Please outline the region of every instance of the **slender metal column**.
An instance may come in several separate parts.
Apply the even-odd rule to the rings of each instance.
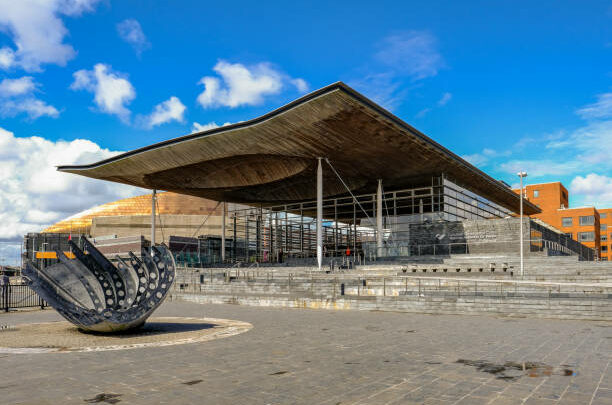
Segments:
[[[317,222],[316,226],[317,246],[317,259],[318,265],[319,271],[322,267],[323,251],[322,226],[323,194],[323,185],[322,166],[321,159],[323,158],[318,158],[317,175]]]
[[[522,171],[517,174],[520,178],[520,274],[522,279],[524,276],[524,261],[523,230],[523,201],[524,195],[523,182],[523,178],[527,176],[527,172]]]
[[[382,198],[382,179],[379,179],[378,182],[377,194],[376,209],[376,223],[377,231],[376,235],[377,239],[377,256],[381,258],[383,251],[383,222],[382,209],[383,205]]]
[[[224,263],[226,258],[226,206],[226,202],[222,202],[222,214],[221,235],[221,262]]]
[[[155,246],[156,240],[155,236],[156,232],[156,189],[152,189],[151,210],[151,255],[153,256],[154,255],[153,251],[153,247]]]

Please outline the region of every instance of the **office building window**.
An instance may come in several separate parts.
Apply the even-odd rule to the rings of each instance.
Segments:
[[[533,194],[534,198],[538,198],[539,196],[539,190],[534,190]]]
[[[563,217],[562,220],[562,226],[565,227],[570,227],[573,225],[573,221],[572,217]]]
[[[583,226],[590,225],[594,225],[595,223],[595,217],[591,215],[592,216],[580,216],[579,219],[579,225]]]
[[[601,257],[601,261],[608,261],[608,258],[606,257]]]
[[[607,229],[607,224],[600,224],[600,228],[602,231],[606,231]]]
[[[581,242],[587,242],[594,241],[595,239],[595,233],[591,231],[592,232],[580,232],[576,235],[578,235],[578,241]]]
[[[607,213],[600,213],[600,219],[603,219],[607,218]]]
[[[606,234],[602,234],[600,237],[600,240],[603,241],[607,241],[608,239],[607,235]]]
[[[608,250],[608,246],[604,245],[602,245],[601,248],[601,252],[607,252]]]

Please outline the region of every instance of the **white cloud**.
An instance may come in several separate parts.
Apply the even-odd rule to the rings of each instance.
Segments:
[[[141,189],[115,183],[94,180],[80,176],[58,172],[55,167],[56,165],[89,163],[114,156],[120,152],[104,149],[89,140],[79,139],[70,142],[64,141],[51,141],[38,136],[24,137],[17,137],[11,132],[0,128],[0,241],[18,241],[26,232],[38,232],[50,224],[88,208],[107,202],[142,193]]]
[[[9,117],[13,117],[22,113],[26,114],[31,119],[37,119],[43,116],[48,116],[54,118],[59,116],[59,111],[54,107],[41,100],[31,97],[27,97],[17,100],[12,99],[4,100],[0,99],[0,116]]]
[[[508,156],[512,153],[509,151],[497,151],[493,149],[488,148],[484,148],[480,153],[478,153],[463,155],[462,158],[466,160],[470,163],[476,166],[483,166],[490,162],[491,159],[496,158]]]
[[[378,50],[369,62],[357,69],[358,79],[348,81],[354,87],[386,108],[393,110],[406,98],[411,86],[418,86],[417,82],[437,75],[440,69],[444,68],[444,60],[438,49],[438,41],[431,33],[424,31],[408,31],[394,34],[386,37],[378,45]],[[432,108],[424,108],[416,116],[421,117],[427,114]]]
[[[446,91],[438,101],[436,104],[437,107],[442,107],[446,105],[452,98],[452,94]],[[428,107],[421,110],[417,113],[415,117],[417,118],[421,118],[423,117],[433,110],[433,108],[432,107]]]
[[[20,78],[14,79],[5,79],[0,82],[0,97],[10,97],[17,96],[33,92],[37,88],[32,76],[25,76]]]
[[[11,48],[7,47],[2,47],[4,48],[0,48],[0,68],[3,69],[7,69],[14,65],[15,61],[15,57],[14,52]]]
[[[206,124],[201,124],[197,122],[193,122],[192,127],[192,133],[207,131],[213,129],[223,126],[231,125],[231,123],[226,121],[223,125],[219,125],[215,122],[211,122]]]
[[[412,77],[415,80],[423,79],[429,77],[435,76],[444,65],[443,59],[437,48],[437,40],[433,35],[428,32],[422,31],[407,31],[386,37],[381,43],[375,57],[378,61],[388,66],[398,73]]]
[[[350,81],[350,85],[363,93],[377,103],[390,110],[394,109],[402,102],[407,92],[401,88],[401,80],[398,80],[394,72],[387,72],[366,74],[358,79]],[[428,111],[421,114],[425,115]]]
[[[604,93],[597,96],[597,101],[594,103],[586,106],[577,110],[577,114],[584,119],[591,119],[612,118],[612,93]]]
[[[569,175],[583,168],[582,163],[576,160],[560,161],[555,159],[544,158],[540,159],[534,159],[512,160],[499,164],[498,167],[504,172],[510,175],[514,175],[520,171],[527,171],[529,178],[540,178],[548,176],[560,176]]]
[[[94,66],[93,70],[79,70],[73,74],[74,80],[70,87],[72,90],[85,90],[94,93],[94,101],[101,112],[117,115],[123,122],[128,122],[131,112],[126,106],[136,97],[136,93],[131,83],[127,80],[126,75],[117,72],[113,72],[109,65],[99,63]]]
[[[126,42],[131,45],[138,55],[139,55],[145,50],[150,48],[151,46],[144,33],[139,22],[134,19],[126,19],[117,24],[117,30],[120,37]]]
[[[20,67],[28,71],[40,71],[42,64],[56,64],[62,66],[75,56],[76,52],[71,45],[64,43],[64,38],[69,34],[60,16],[78,16],[85,12],[92,11],[99,0],[0,0],[0,30],[5,32],[15,44],[15,48],[7,47],[0,48],[0,67],[5,69],[13,67]]]
[[[283,90],[286,82],[291,83],[301,92],[307,91],[308,84],[302,79],[292,79],[274,68],[268,63],[264,63],[248,66],[238,63],[232,64],[222,60],[215,65],[213,70],[221,77],[205,76],[197,83],[204,85],[204,90],[197,98],[198,103],[204,108],[219,107],[228,107],[233,108],[245,105],[258,105],[263,103],[266,96],[278,94]]]
[[[155,106],[153,111],[149,116],[140,117],[139,121],[147,128],[152,128],[159,125],[173,121],[184,122],[184,115],[186,108],[179,98],[172,96],[167,100]]]
[[[437,103],[438,106],[445,106],[452,98],[452,94],[448,92],[445,92]]]
[[[612,177],[601,175],[595,173],[591,173],[583,177],[581,176],[576,176],[572,181],[570,185],[570,192],[582,195],[582,201],[585,201],[589,205],[593,205],[600,208],[606,208],[612,205]]]
[[[303,79],[299,78],[295,79],[291,79],[290,81],[296,88],[300,93],[305,93],[309,90],[309,86],[307,82]]]
[[[59,116],[59,112],[56,108],[37,98],[32,94],[37,90],[38,86],[30,75],[15,79],[5,79],[0,82],[0,116],[7,117],[12,117],[24,113],[31,119],[36,119],[42,116],[46,116],[55,117]]]

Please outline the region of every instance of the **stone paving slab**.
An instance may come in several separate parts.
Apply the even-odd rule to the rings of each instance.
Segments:
[[[254,327],[247,332],[223,339],[185,345],[90,353],[0,354],[0,404],[81,404],[94,403],[145,404],[397,404],[612,404],[612,322],[496,318],[488,316],[459,316],[357,311],[328,311],[167,302],[156,312],[155,316],[233,319],[250,323]],[[53,310],[0,314],[0,324],[14,325],[62,320]],[[499,371],[508,362],[519,364],[541,363],[540,369]],[[563,375],[565,369],[572,369],[571,375]],[[472,363],[456,363],[461,359]]]

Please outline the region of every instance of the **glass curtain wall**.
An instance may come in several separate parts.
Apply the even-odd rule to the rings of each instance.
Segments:
[[[419,237],[412,228],[416,225],[473,219],[501,218],[511,215],[509,211],[460,186],[445,176],[433,176],[429,185],[410,189],[396,190],[383,190],[383,208],[382,212],[385,246],[384,255],[403,256],[429,253],[411,247]],[[316,200],[279,206],[251,208],[228,212],[228,229],[235,243],[226,258],[232,262],[262,263],[306,260],[316,257]],[[323,200],[323,252],[325,257],[351,257],[358,261],[376,258],[376,193]]]

